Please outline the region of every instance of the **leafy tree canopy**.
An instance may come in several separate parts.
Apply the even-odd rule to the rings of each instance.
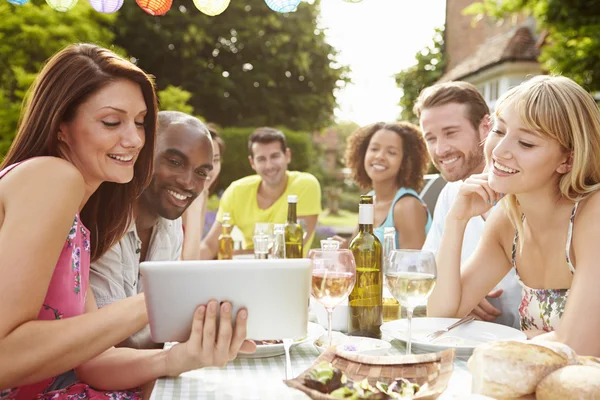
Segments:
[[[395,77],[397,86],[402,90],[402,96],[399,103],[402,109],[399,119],[419,124],[413,112],[413,106],[418,97],[421,90],[435,83],[441,77],[444,72],[445,63],[444,50],[444,27],[436,28],[432,44],[431,44],[415,54],[416,64],[396,74]]]
[[[311,130],[329,125],[335,104],[334,90],[347,82],[347,68],[336,63],[336,51],[326,42],[324,32],[317,27],[319,0],[312,4],[302,2],[295,13],[279,14],[269,9],[262,0],[234,0],[224,13],[215,17],[206,16],[198,11],[191,0],[181,0],[163,17],[153,18],[143,13],[133,1],[124,3],[115,25],[116,44],[124,48],[140,67],[156,76],[159,89],[176,86],[193,94],[189,102],[197,114],[203,115],[207,120],[225,126],[241,126],[282,125],[297,130]]]

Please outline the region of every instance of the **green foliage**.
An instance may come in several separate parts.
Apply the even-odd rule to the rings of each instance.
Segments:
[[[172,111],[179,111],[187,114],[192,115],[194,110],[192,106],[188,104],[192,94],[180,88],[169,85],[164,90],[158,91],[159,105],[159,110]]]
[[[436,28],[433,38],[433,44],[426,47],[420,51],[415,56],[416,64],[402,71],[395,75],[396,83],[403,93],[399,103],[402,109],[399,119],[419,124],[413,112],[413,107],[421,90],[433,84],[443,75],[445,66],[444,47],[444,27]]]
[[[340,136],[344,141],[353,133],[360,128],[360,127],[361,126],[354,122],[350,121],[343,121],[333,126],[334,129],[336,129]]]
[[[99,13],[92,9],[87,1],[80,1],[73,9],[66,13],[59,12],[52,9],[42,0],[33,0],[22,6],[15,6],[6,2],[0,3],[0,15],[2,19],[0,26],[0,155],[5,154],[16,132],[22,104],[28,89],[47,59],[59,50],[72,43],[85,42],[107,46],[122,54],[121,50],[111,45],[114,35],[108,28],[114,21],[116,16]]]
[[[181,0],[164,16],[155,19],[143,13],[134,1],[125,2],[114,27],[117,44],[125,48],[130,55],[136,58],[139,66],[156,76],[159,89],[172,85],[192,93],[189,104],[194,107],[195,112],[222,126],[286,126],[292,129],[308,131],[329,125],[335,104],[333,90],[347,82],[347,68],[335,63],[336,52],[325,40],[325,33],[317,28],[319,1],[312,4],[302,2],[295,13],[285,14],[275,13],[267,7],[263,0],[233,0],[225,12],[217,17],[209,17],[199,12],[194,6],[192,0]]]
[[[255,173],[250,166],[247,147],[248,139],[255,128],[249,127],[230,127],[221,130],[220,133],[226,145],[226,150],[222,157],[222,167],[217,186],[217,192],[225,189],[234,181],[241,178]],[[315,162],[315,155],[311,137],[308,133],[294,131],[281,127],[276,127],[283,131],[292,154],[292,160],[287,170],[309,171]]]
[[[473,15],[475,21],[480,20],[485,15],[498,19],[508,18],[518,13],[530,14],[535,18],[542,33],[547,35],[539,60],[548,72],[568,76],[591,91],[600,91],[600,0],[505,0],[501,2],[494,0],[485,0],[472,4],[464,10],[464,14]]]

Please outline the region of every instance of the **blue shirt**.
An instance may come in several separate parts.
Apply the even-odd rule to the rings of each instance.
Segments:
[[[374,228],[374,233],[377,238],[383,243],[384,235],[384,229],[387,227],[395,227],[394,221],[394,217],[393,213],[395,204],[404,196],[413,196],[417,198],[424,206],[427,213],[427,222],[425,228],[425,234],[427,234],[431,226],[432,222],[432,218],[425,204],[422,200],[417,192],[412,189],[408,189],[403,187],[399,189],[394,198],[391,205],[387,216],[383,223],[379,226]],[[396,239],[396,248],[400,249],[400,246],[397,231],[395,235]],[[372,191],[368,194],[374,196],[374,191]]]

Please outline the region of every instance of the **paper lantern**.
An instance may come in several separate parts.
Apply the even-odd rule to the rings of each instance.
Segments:
[[[264,0],[268,7],[277,12],[282,13],[294,12],[301,0]]]
[[[78,0],[46,0],[47,4],[52,8],[57,11],[64,12],[68,11],[74,7],[76,5]]]
[[[193,0],[194,4],[198,10],[205,14],[209,16],[215,16],[220,14],[224,12],[230,4],[230,0]]]
[[[28,2],[30,0],[6,0],[10,3],[14,5],[20,6]]]
[[[117,11],[121,8],[123,4],[123,0],[89,0],[90,5],[97,11],[102,13],[106,13],[108,14],[113,13]]]
[[[160,16],[166,14],[172,6],[172,0],[135,0],[139,7],[147,13],[154,16]]]

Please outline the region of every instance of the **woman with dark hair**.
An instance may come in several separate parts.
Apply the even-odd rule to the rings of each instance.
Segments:
[[[221,160],[225,147],[225,143],[218,132],[216,125],[211,123],[206,123],[213,142],[213,168],[210,172],[207,179],[207,184],[202,192],[187,209],[183,215],[183,225],[185,230],[184,241],[182,251],[182,258],[185,260],[196,260],[200,259],[200,253],[201,243],[205,233],[209,231],[212,225],[206,226],[207,204],[209,198],[215,191],[221,169]]]
[[[419,128],[412,124],[405,122],[384,123],[380,122],[360,128],[349,137],[345,156],[347,165],[352,171],[352,176],[362,190],[373,190],[369,193],[375,196],[374,233],[383,242],[384,228],[393,226],[396,230],[396,248],[421,249],[431,222],[431,217],[425,205],[420,198],[418,192],[423,187],[423,177],[428,167],[428,157],[426,147]]]
[[[98,310],[88,283],[90,260],[95,260],[120,239],[131,223],[132,206],[152,175],[157,111],[154,84],[142,70],[108,50],[93,45],[81,44],[67,47],[52,58],[38,76],[28,99],[17,135],[1,167],[0,182],[0,321],[0,398],[21,399],[106,398],[107,393],[97,391],[91,387],[111,392],[108,397],[140,398],[140,391],[116,392],[142,386],[161,376],[173,376],[185,371],[211,365],[222,365],[235,356],[240,348],[252,350],[253,345],[244,341],[247,311],[236,317],[236,328],[232,329],[229,304],[215,337],[217,306],[214,301],[196,310],[190,340],[167,350],[143,351],[111,347],[148,325],[143,293]],[[54,392],[56,376],[73,368],[80,382]]]

